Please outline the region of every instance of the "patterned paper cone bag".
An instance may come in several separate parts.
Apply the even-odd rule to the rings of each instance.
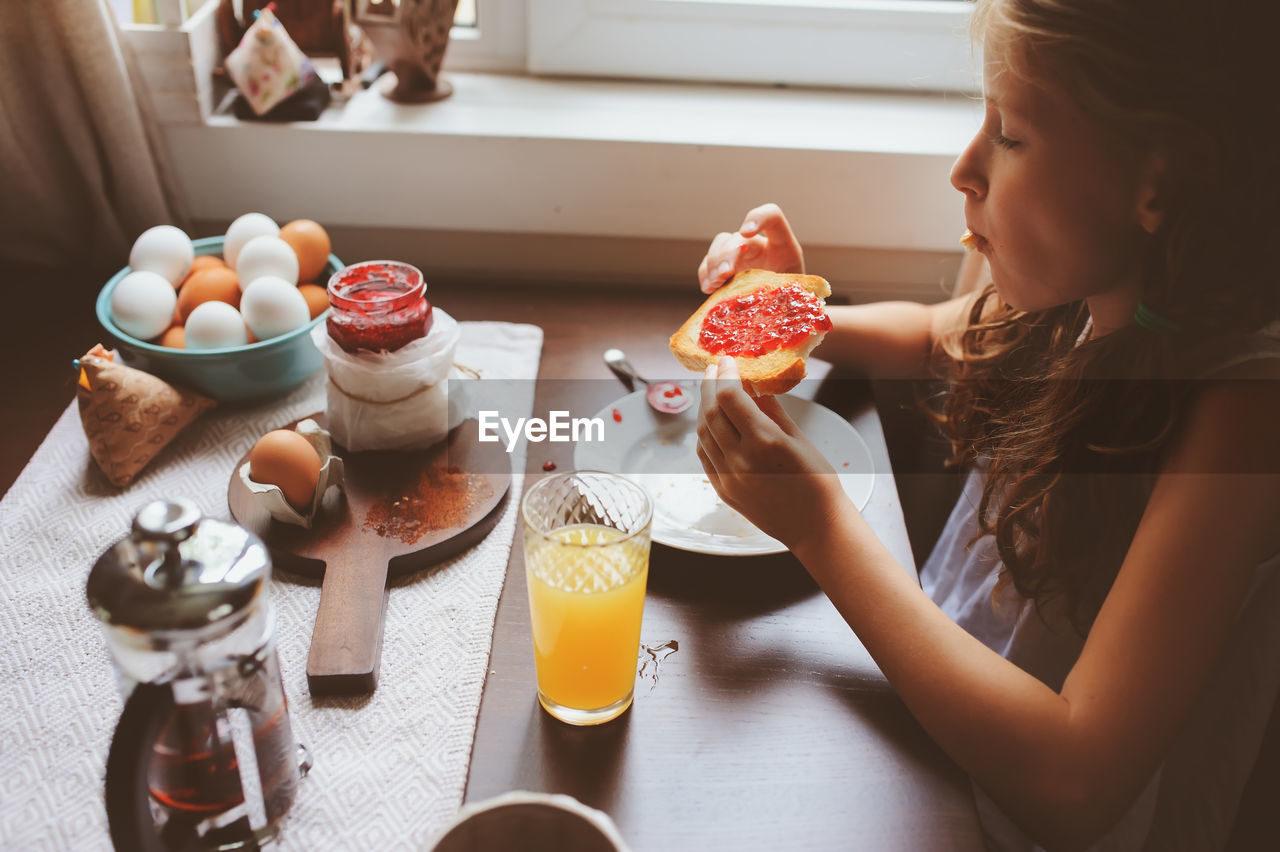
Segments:
[[[226,57],[225,66],[231,79],[257,115],[263,115],[302,88],[315,73],[313,65],[288,34],[269,8],[261,11],[236,48]]]
[[[78,407],[92,458],[113,485],[124,487],[187,426],[216,403],[212,399],[176,388],[148,373],[113,362],[113,354],[98,344],[79,360],[81,375],[77,390]]]

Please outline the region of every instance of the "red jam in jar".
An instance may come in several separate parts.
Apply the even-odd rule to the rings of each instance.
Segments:
[[[328,335],[345,351],[354,353],[360,350],[391,352],[427,335],[432,323],[432,307],[425,297],[426,285],[420,270],[409,264],[393,261],[369,261],[349,266],[334,274],[328,282],[327,290],[331,308],[327,321]]]
[[[800,344],[816,331],[831,331],[832,324],[818,298],[796,282],[777,287],[765,288],[719,302],[704,316],[699,336],[699,345],[706,351],[723,355],[756,357],[772,351]]]

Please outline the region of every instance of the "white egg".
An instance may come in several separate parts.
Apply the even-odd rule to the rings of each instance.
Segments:
[[[242,315],[232,305],[219,301],[209,301],[196,306],[189,315],[185,327],[185,346],[189,350],[216,349],[243,345],[248,342],[248,332]]]
[[[178,228],[170,225],[160,225],[146,230],[134,241],[129,258],[129,265],[133,271],[146,271],[158,274],[175,286],[185,277],[191,266],[194,256],[194,250],[190,239],[187,234]]]
[[[296,286],[285,279],[273,276],[265,276],[252,281],[242,294],[240,309],[248,327],[259,340],[267,340],[298,328],[311,321],[310,312],[305,298]]]
[[[283,279],[296,286],[299,272],[299,264],[296,253],[290,245],[278,236],[263,235],[253,238],[241,248],[234,268],[242,291],[251,283],[261,277],[271,276]]]
[[[232,270],[236,268],[240,251],[253,238],[259,236],[278,236],[280,228],[271,218],[261,213],[246,213],[231,223],[224,238],[223,251],[223,259]]]
[[[167,279],[152,271],[138,271],[130,273],[120,280],[112,291],[110,302],[110,311],[113,322],[125,333],[141,340],[149,340],[159,335],[169,327],[176,307],[177,295],[173,286]]]

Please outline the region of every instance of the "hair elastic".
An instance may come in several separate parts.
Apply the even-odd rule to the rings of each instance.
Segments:
[[[1179,324],[1156,313],[1140,301],[1134,314],[1134,321],[1140,326],[1149,331],[1160,334],[1176,334],[1182,330]]]

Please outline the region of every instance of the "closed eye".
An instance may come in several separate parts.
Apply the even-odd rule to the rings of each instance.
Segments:
[[[1019,146],[1021,142],[1009,138],[1000,133],[995,133],[990,138],[993,143],[1005,149],[1011,149]]]

